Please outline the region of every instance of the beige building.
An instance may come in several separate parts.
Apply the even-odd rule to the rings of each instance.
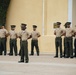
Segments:
[[[32,25],[35,24],[38,26],[37,30],[41,33],[41,37],[39,38],[39,42],[40,52],[47,52],[45,53],[51,52],[55,52],[55,42],[54,44],[55,40],[54,42],[55,36],[53,34],[54,30],[53,25],[54,22],[60,21],[62,24],[62,26],[60,27],[64,28],[64,26],[63,26],[66,21],[70,21],[73,22],[73,28],[75,24],[75,21],[76,17],[74,17],[75,15],[76,9],[75,11],[76,4],[76,0],[11,0],[11,2],[8,10],[7,17],[7,22],[6,26],[9,31],[10,29],[10,25],[15,24],[16,26],[16,30],[18,33],[21,29],[20,28],[20,24],[22,23],[26,23],[27,25],[27,29],[30,33],[32,30]],[[8,47],[7,47],[9,51],[9,37],[8,36],[8,41],[7,45]],[[30,49],[31,40],[29,40],[29,52],[31,48]],[[18,40],[18,51],[20,47],[19,40],[18,38]],[[73,11],[74,10],[73,14],[69,11]],[[72,6],[74,7],[72,10]],[[71,2],[71,6],[70,4]],[[71,16],[68,16],[69,15]]]

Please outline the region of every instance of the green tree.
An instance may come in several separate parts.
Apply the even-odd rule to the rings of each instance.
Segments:
[[[10,0],[0,0],[0,25],[5,25],[6,21],[6,16],[9,4],[10,4]]]

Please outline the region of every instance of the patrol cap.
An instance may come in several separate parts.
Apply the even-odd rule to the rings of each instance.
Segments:
[[[67,23],[65,23],[64,26],[67,26]]]
[[[71,25],[71,22],[67,22],[67,25]]]
[[[61,25],[61,22],[57,22],[56,21],[57,25]]]
[[[24,23],[20,23],[22,24],[21,25],[26,26],[28,25]]]
[[[66,22],[66,25],[70,25],[72,23],[70,22]]]
[[[67,24],[65,23],[64,27],[67,28]]]
[[[35,25],[33,25],[33,28],[37,28],[37,26]]]
[[[11,25],[11,28],[15,28],[16,26],[15,25]]]

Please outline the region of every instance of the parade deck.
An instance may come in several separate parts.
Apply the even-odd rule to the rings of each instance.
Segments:
[[[76,75],[76,58],[71,59],[69,58],[54,58],[54,54],[40,54],[40,56],[36,56],[36,55],[33,56],[29,56],[29,63],[18,63],[19,59],[20,61],[20,56],[7,56],[9,55],[4,56],[2,56],[4,55],[0,56],[0,75]]]

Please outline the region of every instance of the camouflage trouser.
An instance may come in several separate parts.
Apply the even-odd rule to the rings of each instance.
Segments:
[[[3,51],[4,51],[4,55],[6,55],[7,51],[6,50],[6,39],[4,38],[0,38],[0,54],[1,56]]]
[[[60,37],[56,37],[55,40],[56,52],[56,56],[58,56],[58,46],[60,49],[60,57],[62,57],[62,38]]]
[[[64,37],[64,58],[66,54],[66,37]]]
[[[38,40],[31,40],[31,53],[33,56],[34,52],[34,46],[35,46],[37,54],[38,56],[39,54],[39,49],[38,44]]]
[[[13,55],[13,47],[14,49],[15,55],[17,55],[17,40],[15,39],[10,39],[10,55]]]
[[[69,57],[73,57],[73,38],[71,37],[66,37],[65,45],[66,51],[66,55],[64,56]]]
[[[28,61],[29,61],[28,52],[28,41],[21,41],[21,61],[25,61],[23,60]]]
[[[76,38],[74,41],[75,53],[75,58],[76,56]]]
[[[22,40],[20,38],[20,46],[19,55],[21,55],[21,42]]]

